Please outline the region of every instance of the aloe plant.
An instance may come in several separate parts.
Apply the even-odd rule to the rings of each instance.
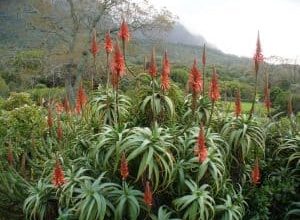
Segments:
[[[114,203],[116,208],[114,213],[115,217],[114,216],[115,220],[124,219],[124,218],[128,219],[133,220],[138,218],[140,214],[141,204],[143,204],[143,193],[140,191],[135,189],[134,190],[132,186],[128,186],[128,185],[124,180],[122,188],[121,186],[117,188],[112,192],[112,196],[114,197]]]
[[[185,182],[188,187],[190,191],[190,194],[176,199],[173,202],[177,210],[183,212],[183,219],[190,220],[197,220],[201,219],[202,220],[213,219],[214,213],[214,208],[215,202],[209,190],[209,185],[205,184],[201,186],[198,186],[194,181],[190,180],[191,181],[187,180]]]
[[[152,130],[148,128],[134,128],[129,136],[124,140],[124,144],[122,146],[122,150],[126,151],[128,163],[132,163],[131,161],[137,162],[137,173],[135,173],[137,181],[143,177],[143,176],[149,179],[151,179],[155,190],[160,186],[168,186],[171,182],[172,172],[174,165],[173,164],[174,159],[171,150],[174,146],[172,142],[172,136],[168,134],[167,130],[163,129],[156,124],[155,125]]]
[[[115,209],[110,200],[108,199],[110,194],[118,185],[110,182],[103,182],[105,173],[102,173],[97,179],[93,180],[86,179],[83,183],[80,184],[80,188],[76,188],[75,193],[76,191],[78,201],[75,206],[79,220],[92,220],[97,219],[102,220],[106,218],[106,217],[110,218],[114,213]]]

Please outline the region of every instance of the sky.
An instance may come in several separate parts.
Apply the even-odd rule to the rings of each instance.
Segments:
[[[254,53],[255,49],[257,33],[259,29],[263,52],[266,57],[273,55],[293,59],[300,63],[300,0],[149,0],[152,4],[158,8],[165,7],[178,16],[181,23],[192,33],[202,35],[208,41],[224,52],[241,56],[252,57]]]

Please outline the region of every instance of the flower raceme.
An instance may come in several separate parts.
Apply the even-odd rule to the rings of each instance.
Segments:
[[[169,80],[170,72],[170,65],[167,53],[167,50],[166,52],[165,50],[163,59],[162,63],[162,67],[161,80],[161,88],[163,92],[167,92],[165,91],[169,90],[170,86],[170,78]]]
[[[94,58],[94,60],[96,56],[100,49],[100,48],[97,42],[96,34],[96,30],[94,29],[92,33],[91,46],[90,50]]]
[[[124,19],[123,18],[121,25],[120,24],[119,36],[124,44],[125,41],[129,41],[129,39],[130,35],[128,25]]]
[[[47,123],[50,130],[53,126],[53,121],[52,112],[50,107],[48,107],[48,108]]]
[[[60,163],[59,160],[56,160],[56,161],[53,173],[52,180],[52,184],[57,188],[61,186],[66,182],[64,177],[64,173]]]
[[[128,176],[129,175],[128,164],[125,153],[123,151],[121,159],[120,172],[121,175],[123,180],[127,180],[126,179]]]
[[[258,31],[256,46],[256,51],[253,58],[254,59],[255,67],[255,73],[257,74],[259,69],[259,65],[263,60],[264,58],[262,52],[259,33]]]
[[[150,61],[149,66],[149,73],[152,78],[155,78],[157,75],[157,67],[155,59],[155,49],[153,48]]]
[[[242,111],[241,106],[241,101],[240,90],[238,90],[236,91],[235,106],[235,116],[238,117],[240,116]]]
[[[198,69],[197,66],[197,62],[195,58],[194,61],[194,62],[189,75],[189,87],[192,92],[194,95],[198,95],[202,90],[202,80],[201,73]]]
[[[271,105],[270,94],[270,90],[267,86],[264,90],[264,103],[268,113],[270,112]]]
[[[287,112],[289,117],[292,117],[293,113],[292,97],[290,94],[288,101]]]
[[[144,201],[146,205],[150,208],[151,208],[153,201],[153,197],[151,188],[150,183],[149,181],[146,181],[144,195]]]
[[[220,99],[220,94],[219,90],[218,79],[215,67],[213,67],[213,71],[210,87],[209,95],[211,100],[214,102]]]
[[[110,54],[113,50],[113,45],[112,40],[110,36],[110,34],[108,31],[105,36],[105,49],[107,54]]]
[[[82,85],[82,83],[81,83],[78,90],[76,100],[76,111],[79,115],[82,111],[82,110],[87,102],[87,97],[85,93],[84,89]]]
[[[65,97],[63,101],[64,112],[65,111],[67,113],[71,112],[70,102],[69,101],[67,97]]]
[[[199,162],[203,163],[206,159],[208,155],[208,151],[206,146],[205,143],[205,133],[203,125],[201,124],[199,133],[196,145],[194,149],[195,156],[199,156],[198,157]]]
[[[116,41],[114,48],[114,55],[111,64],[111,74],[112,72],[111,80],[113,88],[117,89],[119,82],[120,78],[124,75],[125,71],[125,64],[124,57],[121,51],[118,43]]]
[[[251,173],[252,183],[255,184],[255,185],[260,183],[260,172],[258,159],[256,157],[256,161]]]

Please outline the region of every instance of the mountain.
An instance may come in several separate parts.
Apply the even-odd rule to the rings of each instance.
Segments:
[[[203,36],[199,35],[195,35],[190,32],[185,26],[178,22],[174,25],[174,28],[168,33],[166,37],[166,41],[170,43],[177,43],[189,45],[194,45],[201,46],[204,44],[208,45],[210,47],[214,47],[213,45],[208,43],[207,41]]]

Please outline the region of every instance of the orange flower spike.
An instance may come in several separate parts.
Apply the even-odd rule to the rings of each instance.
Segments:
[[[91,46],[90,50],[94,58],[94,60],[96,56],[100,49],[100,48],[97,42],[96,34],[96,30],[94,29],[92,33]]]
[[[64,173],[60,163],[59,160],[56,160],[55,166],[53,172],[52,180],[52,184],[57,188],[61,186],[66,182],[64,177]]]
[[[65,112],[68,113],[71,111],[70,103],[67,97],[65,97],[63,101],[63,107]]]
[[[121,159],[120,172],[123,180],[127,180],[126,179],[128,176],[129,175],[128,164],[125,153],[123,151]]]
[[[165,91],[169,90],[170,86],[170,78],[169,80],[170,72],[170,65],[167,53],[167,51],[165,51],[163,59],[162,67],[161,82],[161,88],[163,92],[167,92]]]
[[[253,58],[254,59],[255,67],[255,73],[257,74],[259,69],[259,65],[263,60],[264,58],[262,52],[259,33],[258,31],[256,46],[256,51]]]
[[[240,116],[242,111],[241,106],[241,101],[240,90],[238,90],[236,91],[235,106],[235,116],[238,117]]]
[[[151,208],[153,201],[153,197],[151,188],[150,183],[149,181],[146,181],[144,196],[144,201],[146,205],[150,208]]]
[[[113,45],[112,40],[110,36],[110,34],[108,31],[105,36],[105,49],[107,54],[112,53],[113,49]]]
[[[200,128],[197,144],[198,150],[197,154],[198,152],[198,158],[199,162],[203,163],[206,159],[208,155],[207,146],[206,148],[205,141],[205,133],[203,125],[202,126],[202,123]]]
[[[63,137],[63,130],[61,125],[61,121],[59,118],[58,122],[57,133],[57,139],[60,143],[62,141]]]
[[[189,85],[190,89],[194,95],[195,95],[199,94],[202,90],[202,80],[201,73],[198,69],[197,66],[197,62],[195,58],[194,61],[194,62],[192,67],[190,71],[189,78]]]
[[[123,42],[128,41],[129,41],[130,34],[129,31],[128,25],[123,18],[121,25],[120,24],[119,36],[122,40]]]
[[[117,88],[117,87],[119,83],[120,78],[125,74],[125,64],[124,57],[122,53],[118,44],[119,43],[115,43],[114,50],[114,54],[111,65],[111,74],[112,72],[111,80],[113,88]]]
[[[213,67],[213,73],[211,81],[209,95],[211,100],[214,102],[220,99],[220,95],[218,82],[218,78],[215,67]]]
[[[49,128],[52,128],[53,126],[53,121],[52,112],[50,107],[48,107],[48,111],[47,122]]]
[[[153,48],[150,61],[149,68],[149,73],[152,78],[156,77],[157,75],[157,67],[155,59],[155,49]]]
[[[251,176],[253,184],[255,184],[255,185],[260,183],[260,178],[261,178],[259,166],[258,158],[256,158],[256,161],[251,173]]]
[[[82,85],[82,83],[81,83],[77,93],[76,102],[76,111],[78,114],[81,113],[83,108],[87,102],[87,97],[85,93],[84,89]]]

